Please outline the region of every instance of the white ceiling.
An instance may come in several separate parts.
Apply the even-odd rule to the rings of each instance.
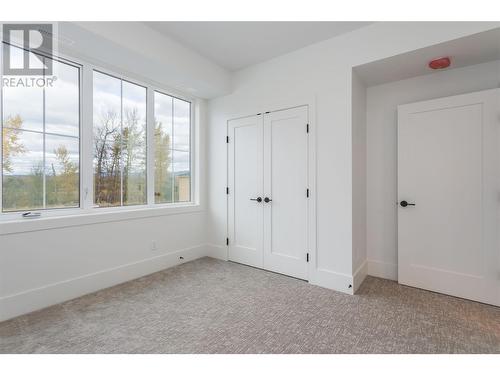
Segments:
[[[439,74],[440,70],[433,70],[428,67],[428,62],[434,59],[447,56],[451,58],[451,65],[448,69],[458,68],[487,62],[496,60],[500,60],[500,28],[457,39],[409,52],[355,67],[354,70],[364,82],[366,86],[372,86],[428,74]]]
[[[371,22],[146,22],[145,24],[158,32],[174,39],[230,71],[235,71],[254,64],[259,63],[301,48],[311,44],[337,36],[371,24]]]

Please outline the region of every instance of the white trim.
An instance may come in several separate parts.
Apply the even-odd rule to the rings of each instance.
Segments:
[[[200,105],[197,100],[193,100],[189,102],[190,104],[190,118],[189,141],[189,151],[190,181],[190,202],[200,202],[195,191],[197,192],[199,187],[198,182],[199,180],[197,167],[199,163],[198,154],[200,153],[195,147],[199,147],[199,143],[195,139],[198,135],[200,130],[198,125],[199,121],[199,117],[195,114],[195,106],[196,108]]]
[[[202,109],[201,99],[194,99],[191,103],[191,117],[190,140],[190,156],[191,180],[190,191],[192,203],[200,205],[204,203],[202,197],[206,197],[202,193],[201,179],[202,165],[201,155],[205,155],[204,145],[201,134],[205,131],[205,127],[201,127]],[[203,170],[207,170],[204,163]]]
[[[35,219],[25,219],[19,218],[16,220],[7,221],[0,223],[0,236],[8,234],[28,232],[76,226],[138,219],[161,216],[185,214],[200,212],[204,210],[199,204],[172,204],[155,207],[146,206],[126,207],[120,207],[120,209],[112,210],[105,209],[88,211],[77,214],[65,215],[49,217],[42,217]]]
[[[123,265],[74,278],[0,298],[0,321],[5,320],[75,298],[106,288],[166,269],[179,264],[206,256],[206,245],[200,245],[175,251]],[[184,259],[178,259],[181,255]]]
[[[228,248],[227,246],[223,246],[212,244],[207,244],[207,251],[206,255],[213,258],[222,260],[227,261],[228,261]]]
[[[353,276],[328,270],[319,268],[315,268],[313,275],[309,278],[309,283],[348,294],[353,295],[354,293],[352,285],[353,285]]]
[[[81,70],[80,95],[81,120],[80,125],[80,132],[81,136],[80,141],[80,186],[81,192],[80,199],[80,208],[79,213],[83,210],[87,210],[93,207],[94,193],[93,173],[94,169],[93,164],[93,71],[91,67],[87,66],[82,66]]]
[[[311,280],[318,268],[317,259],[317,186],[316,182],[317,178],[317,164],[316,160],[317,154],[317,143],[316,120],[316,97],[312,96],[309,100],[308,105],[308,122],[309,126],[308,143],[308,181],[309,193],[308,216],[308,222],[309,226],[308,231],[309,258],[308,273],[308,279]]]
[[[155,128],[154,97],[154,90],[147,86],[146,91],[146,188],[147,194],[146,201],[150,204],[155,203],[155,193],[154,189],[155,171],[154,165],[155,161]]]
[[[356,293],[359,288],[365,279],[368,273],[368,264],[366,260],[357,268],[353,275],[353,293]]]
[[[398,280],[398,268],[397,264],[380,261],[376,260],[372,260],[368,259],[367,261],[368,269],[368,275],[396,281]]]

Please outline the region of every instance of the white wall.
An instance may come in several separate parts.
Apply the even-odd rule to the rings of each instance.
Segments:
[[[467,67],[437,72],[427,75],[367,88],[367,239],[368,273],[372,275],[397,280],[397,106],[401,104],[500,87],[500,62],[491,62]]]
[[[234,79],[234,93],[209,101],[210,116],[208,140],[209,210],[208,233],[210,243],[222,249],[226,235],[226,198],[224,191],[226,184],[226,147],[224,140],[226,133],[226,121],[232,118],[287,107],[292,103],[303,102],[314,96],[316,101],[317,163],[317,246],[316,269],[310,276],[311,282],[352,294],[353,275],[352,208],[351,75],[352,67],[391,56],[497,27],[499,23],[380,23],[316,44],[238,72]]]
[[[5,319],[113,285],[181,263],[179,256],[183,256],[186,261],[204,255],[204,233],[205,214],[201,212],[194,213],[121,221],[5,235],[1,235],[0,264],[0,320]],[[150,247],[152,240],[157,240],[158,251],[152,251]]]

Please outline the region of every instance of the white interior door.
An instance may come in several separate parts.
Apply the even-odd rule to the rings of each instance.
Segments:
[[[491,304],[500,305],[499,220],[500,171],[498,118],[499,112],[499,89],[479,92],[400,106],[398,112],[398,275],[400,283]]]
[[[259,196],[262,200],[263,184],[263,123],[262,116],[253,116],[245,118],[228,121],[228,134],[229,138],[228,149],[228,182],[229,186],[228,203],[229,260],[262,268],[263,264],[263,203],[258,201]]]
[[[307,194],[308,184],[308,135],[307,131],[308,115],[308,108],[304,106],[296,108],[268,113],[264,115],[264,265],[266,269],[303,279],[307,279],[307,262],[306,258],[308,250],[308,198]]]
[[[228,121],[228,188],[228,208],[229,260],[265,269],[303,279],[307,279],[308,228],[308,107],[305,106]]]

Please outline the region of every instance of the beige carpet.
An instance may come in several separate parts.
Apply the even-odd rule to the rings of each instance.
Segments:
[[[2,323],[0,323],[0,353],[500,353],[500,309],[494,307],[403,286],[391,281],[368,277],[355,297],[311,285],[295,279],[237,264],[204,258]]]

